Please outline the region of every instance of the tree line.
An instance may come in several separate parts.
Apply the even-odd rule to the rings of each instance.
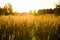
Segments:
[[[53,9],[49,8],[51,9],[41,9],[43,10],[39,9],[38,11],[38,14],[54,14],[59,15],[60,13],[60,4],[57,4],[55,8]]]
[[[60,13],[60,4],[57,4],[55,8],[53,9],[49,8],[51,9],[39,9],[37,13],[38,15],[45,14],[54,14],[59,15]],[[13,12],[12,7],[13,6],[9,3],[7,4],[2,8],[0,6],[0,15],[8,15],[13,14],[12,10]],[[34,12],[36,15],[35,11]]]

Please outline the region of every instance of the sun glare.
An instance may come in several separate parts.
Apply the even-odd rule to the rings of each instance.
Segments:
[[[31,11],[41,9],[50,8],[54,8],[55,6],[55,4],[57,4],[59,0],[1,0],[3,1],[0,0],[0,5],[4,6],[5,4],[10,2],[13,8],[13,11],[24,12],[30,12],[28,11],[33,10]]]

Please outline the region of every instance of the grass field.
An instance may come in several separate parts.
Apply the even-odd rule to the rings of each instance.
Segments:
[[[23,15],[21,16],[17,15],[19,16],[15,15],[16,16],[12,15],[4,16],[0,16],[0,40],[59,40],[60,38],[60,16],[56,16],[53,14],[48,14],[44,15]]]

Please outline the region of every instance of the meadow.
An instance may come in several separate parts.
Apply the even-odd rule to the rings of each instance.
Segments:
[[[4,15],[1,15],[0,18],[0,40],[59,40],[60,38],[60,16],[56,16],[53,14],[37,15],[33,15],[29,14],[27,15],[17,15],[19,16],[15,15],[6,15],[8,16]]]

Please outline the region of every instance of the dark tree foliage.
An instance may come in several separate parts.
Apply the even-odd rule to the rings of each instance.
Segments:
[[[38,10],[38,14],[52,14],[53,12],[53,10],[51,9],[40,9],[42,10]]]
[[[4,14],[4,12],[3,8],[0,8],[0,15]]]
[[[56,6],[53,11],[55,11],[53,12],[57,15],[60,15],[60,4],[56,5]]]
[[[47,9],[47,13],[52,14],[53,12],[53,10],[51,9]]]
[[[12,10],[12,5],[9,3],[5,5],[4,8],[0,8],[0,15],[9,15],[13,13]]]
[[[10,3],[6,4],[4,7],[4,11],[6,15],[11,14],[12,14],[12,7]]]
[[[38,10],[38,14],[41,15],[43,14],[43,10]]]
[[[57,4],[55,8],[53,9],[49,8],[51,9],[39,9],[38,12],[39,15],[44,14],[51,14],[60,15],[60,4]]]

